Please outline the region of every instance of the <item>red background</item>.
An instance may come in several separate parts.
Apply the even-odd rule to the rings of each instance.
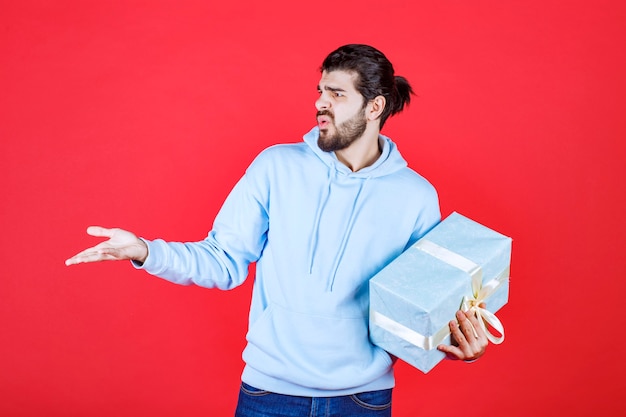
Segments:
[[[175,286],[118,262],[65,268],[63,260],[98,240],[84,234],[88,224],[124,227],[150,239],[193,240],[204,238],[223,199],[255,155],[269,144],[298,141],[313,124],[318,68],[326,54],[343,43],[368,42],[384,51],[399,72],[411,81],[418,95],[407,111],[389,121],[383,132],[393,137],[410,164],[438,188],[444,216],[455,210],[514,238],[510,303],[498,313],[505,326],[506,340],[473,365],[445,362],[426,375],[404,364],[398,364],[394,416],[436,415],[441,416],[614,416],[626,414],[623,313],[626,154],[622,142],[625,135],[626,6],[620,1],[411,2],[407,1],[302,2],[273,1],[0,2],[0,397],[1,416],[232,416],[237,394],[251,283],[229,292]]]

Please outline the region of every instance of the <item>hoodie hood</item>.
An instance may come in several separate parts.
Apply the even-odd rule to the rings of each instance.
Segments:
[[[407,167],[407,163],[400,154],[395,144],[391,139],[379,133],[379,139],[383,144],[382,153],[375,163],[356,172],[352,172],[349,168],[339,161],[335,153],[322,151],[317,144],[319,137],[319,128],[315,127],[303,136],[304,141],[317,156],[331,169],[353,177],[368,178],[374,178],[379,177],[393,173]]]
[[[327,278],[326,291],[332,291],[339,266],[352,232],[355,220],[359,212],[362,201],[361,196],[369,180],[390,174],[405,168],[407,164],[398,151],[394,143],[387,137],[383,135],[378,135],[383,144],[381,154],[375,163],[358,171],[354,172],[338,160],[335,152],[325,152],[318,147],[319,127],[315,127],[303,137],[304,141],[311,149],[324,163],[328,167],[327,184],[320,196],[318,203],[312,230],[310,235],[308,263],[310,275],[313,271],[319,240],[319,225],[331,193],[332,185],[338,176],[346,176],[358,182],[358,190],[352,204],[345,230],[342,236],[340,245],[332,264],[331,275]]]

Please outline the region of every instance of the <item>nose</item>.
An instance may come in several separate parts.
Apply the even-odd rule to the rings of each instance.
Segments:
[[[321,93],[315,103],[315,105],[318,111],[322,110],[326,110],[330,108],[330,102],[326,96],[325,93]]]

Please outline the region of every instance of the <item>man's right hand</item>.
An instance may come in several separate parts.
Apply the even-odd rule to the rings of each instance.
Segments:
[[[132,233],[123,229],[115,228],[109,229],[97,226],[91,226],[87,229],[87,233],[92,236],[109,238],[109,240],[102,242],[75,255],[64,262],[67,266],[80,263],[95,262],[111,260],[133,260],[141,263],[145,262],[148,255],[148,248],[144,241],[138,238]]]

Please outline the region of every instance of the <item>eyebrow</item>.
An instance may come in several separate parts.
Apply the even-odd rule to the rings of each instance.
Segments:
[[[325,85],[324,90],[334,92],[347,92],[347,91],[341,88],[335,87],[326,86]],[[320,86],[318,84],[317,88],[318,92],[322,90]]]

